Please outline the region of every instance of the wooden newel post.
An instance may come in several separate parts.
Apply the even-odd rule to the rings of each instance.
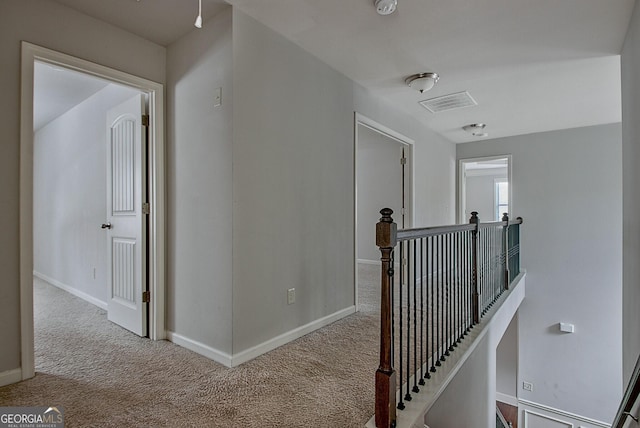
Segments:
[[[505,223],[503,227],[503,240],[502,251],[504,258],[504,283],[505,291],[509,289],[510,282],[509,263],[509,245],[508,240],[509,218],[508,213],[503,213],[502,221]]]
[[[376,227],[376,245],[380,248],[382,265],[381,274],[381,324],[380,347],[380,365],[376,372],[375,423],[378,428],[388,428],[395,425],[396,415],[395,399],[396,391],[396,375],[391,363],[392,359],[392,333],[391,306],[392,302],[391,289],[391,282],[393,277],[392,252],[396,245],[397,235],[397,227],[392,218],[393,211],[389,208],[385,208],[380,211],[382,216]]]
[[[478,212],[474,211],[471,214],[470,223],[476,225],[475,229],[471,231],[472,237],[472,282],[473,294],[472,299],[473,323],[476,324],[480,322],[479,286],[478,282],[478,238],[479,222]]]

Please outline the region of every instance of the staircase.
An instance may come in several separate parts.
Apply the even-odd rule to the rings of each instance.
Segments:
[[[390,209],[383,209],[376,229],[377,235],[376,242],[381,252],[381,314],[380,365],[376,373],[376,414],[366,426],[373,427],[386,427],[423,426],[425,415],[452,382],[479,344],[491,343],[495,360],[495,347],[524,297],[524,274],[520,272],[519,253],[519,229],[522,219],[510,221],[506,213],[501,222],[481,223],[475,211],[469,224],[406,230],[398,231]],[[495,389],[491,413],[495,416]],[[488,418],[485,424],[492,425]]]

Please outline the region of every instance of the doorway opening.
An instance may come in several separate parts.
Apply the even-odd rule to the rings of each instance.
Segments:
[[[518,321],[518,313],[516,313],[510,323],[496,348],[496,401],[497,411],[503,418],[503,424],[505,428],[509,427],[518,428]]]
[[[145,260],[139,260],[134,270],[142,276],[140,287],[148,287],[146,296],[135,296],[135,300],[149,299],[143,306],[145,331],[135,331],[154,340],[164,339],[164,263],[164,116],[163,85],[28,43],[22,42],[20,221],[22,379],[35,375],[33,289],[34,275],[51,282],[56,280],[55,275],[62,278],[57,285],[66,285],[64,278],[85,277],[89,280],[81,283],[89,288],[72,293],[100,307],[108,304],[115,293],[110,276],[114,266],[105,262],[113,252],[106,246],[111,240],[100,227],[108,223],[105,205],[110,181],[106,176],[107,162],[99,159],[100,151],[104,157],[113,145],[108,139],[107,111],[137,97],[139,108],[144,102],[148,109],[146,136],[141,132],[137,141],[130,143],[148,151],[147,162],[140,151],[127,156],[125,151],[118,152],[120,181],[114,179],[111,183],[135,183],[137,187],[122,188],[137,205],[133,211],[149,213],[139,227],[146,237],[124,249],[129,250],[137,245],[140,254],[149,253]],[[80,104],[88,110],[105,110],[103,117],[92,119],[92,123],[82,123],[87,117],[70,117],[79,111],[71,105],[63,116],[78,127],[86,126],[105,145],[94,144],[92,153],[90,141],[76,141],[63,135],[58,141],[62,146],[47,145],[40,142],[54,140],[65,120],[42,117],[43,106],[35,96],[43,81],[35,82],[44,70],[53,81],[73,75],[86,83],[85,91],[94,92],[91,96],[75,94],[93,102],[88,105]],[[83,262],[64,273],[65,267],[55,259],[58,250],[65,245],[77,252],[70,257]],[[74,232],[90,240],[84,243],[93,251],[74,249]],[[68,218],[78,210],[92,211],[91,221]],[[90,175],[88,170],[96,167],[96,163],[104,162],[104,167]],[[126,170],[126,161],[133,167],[135,158],[138,171]],[[141,129],[145,120],[140,113],[135,113]],[[116,111],[113,123],[126,117]],[[67,231],[63,223],[65,218],[72,224]],[[51,277],[39,269],[54,272]],[[58,191],[46,186],[59,185]],[[124,257],[128,252],[123,251],[117,255]],[[102,217],[97,211],[103,206]],[[72,167],[64,162],[74,161]],[[127,179],[139,174],[138,179]],[[52,183],[55,176],[59,183]]]
[[[358,311],[358,283],[359,271],[373,268],[380,265],[380,252],[375,243],[375,225],[379,220],[381,208],[390,208],[394,211],[393,217],[399,229],[412,227],[414,219],[414,173],[413,150],[414,141],[403,135],[356,112],[355,119],[355,195],[355,304]]]
[[[503,214],[507,213],[511,214],[513,210],[511,180],[511,155],[497,156],[459,160],[458,201],[458,223],[468,223],[472,212],[477,211],[481,222],[501,221]]]

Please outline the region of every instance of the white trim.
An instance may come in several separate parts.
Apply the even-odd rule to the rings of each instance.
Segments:
[[[465,203],[466,197],[465,174],[464,163],[500,159],[507,158],[507,180],[509,183],[509,214],[512,218],[515,214],[513,203],[512,192],[513,186],[510,184],[513,182],[512,177],[512,154],[504,154],[506,155],[501,155],[482,157],[458,159],[457,166],[456,164],[458,182],[456,187],[457,197],[457,216],[459,224],[466,224],[470,220],[465,215],[466,208]],[[489,221],[484,213],[479,213],[480,220]],[[492,218],[495,213],[491,213]]]
[[[354,204],[353,209],[354,217],[354,296],[355,311],[359,311],[358,288],[358,274],[357,270],[358,256],[357,252],[358,240],[357,234],[358,226],[357,199],[358,201],[357,180],[357,174],[358,170],[357,159],[357,154],[359,137],[358,126],[363,126],[371,130],[387,137],[407,147],[409,153],[404,155],[410,158],[410,188],[408,206],[407,208],[409,220],[406,227],[412,227],[415,217],[415,171],[414,140],[357,112],[354,112],[354,150],[353,154],[354,160],[354,176],[353,174]]]
[[[207,345],[171,331],[167,331],[166,336],[167,340],[175,344],[190,350],[228,367],[232,367],[232,356]]]
[[[149,200],[151,208],[149,219],[149,280],[151,295],[149,311],[149,337],[154,340],[162,340],[166,337],[165,326],[165,198],[164,85],[155,82],[23,41],[21,63],[20,176],[20,300],[21,326],[21,358],[22,378],[26,379],[35,376],[33,314],[33,100],[34,84],[33,79],[34,61],[40,61],[78,71],[140,90],[149,95],[149,114],[151,121],[149,132]]]
[[[494,176],[504,178],[506,179],[507,175],[507,166],[500,168],[495,168],[479,169],[471,170],[466,172],[466,177]]]
[[[496,392],[496,400],[503,403],[516,407],[518,406],[518,398],[504,393]]]
[[[0,387],[16,383],[22,381],[22,370],[19,368],[15,369],[9,370],[0,373]]]
[[[567,428],[574,428],[574,423],[563,420],[547,415],[535,412],[525,409],[523,412],[523,428],[528,428],[529,419],[529,415],[533,415],[556,423],[564,425]]]
[[[232,366],[234,367],[251,360],[263,354],[301,337],[316,330],[354,313],[356,310],[355,306],[351,306],[324,317],[316,320],[285,333],[271,339],[241,352],[233,355],[232,360]]]
[[[358,264],[375,265],[379,266],[381,265],[381,261],[379,260],[358,259],[357,258],[357,262]]]
[[[20,239],[20,300],[21,334],[21,358],[22,380],[35,376],[34,340],[33,299],[33,136],[33,99],[34,87],[33,82],[35,53],[30,51],[31,46],[23,42],[22,46],[21,69],[21,107],[20,130],[20,183],[19,187],[20,195],[19,207],[20,217],[19,231]]]
[[[523,399],[518,399],[519,406],[521,405],[548,412],[549,413],[559,416],[572,419],[577,422],[581,422],[590,424],[597,427],[608,428],[612,426],[607,423],[593,419],[555,408],[527,400]]]
[[[55,279],[34,270],[33,273],[34,276],[51,285],[58,288],[63,290],[73,295],[106,311],[107,309],[107,303],[90,295],[71,286],[63,283]]]
[[[207,345],[171,331],[166,331],[166,339],[176,344],[215,361],[229,367],[236,367],[261,355],[277,348],[316,330],[354,313],[355,313],[355,306],[351,306],[280,335],[253,347],[236,354],[230,355]]]
[[[413,145],[415,141],[396,131],[384,125],[357,112],[355,112],[356,123],[364,126],[375,132],[382,134],[404,145]]]

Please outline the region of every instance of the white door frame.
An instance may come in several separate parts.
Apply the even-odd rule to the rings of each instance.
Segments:
[[[165,193],[164,86],[158,83],[22,41],[21,86],[20,165],[20,287],[21,337],[21,360],[22,380],[35,376],[33,308],[33,149],[34,141],[33,122],[34,62],[39,61],[91,75],[140,90],[148,95],[149,103],[149,114],[151,125],[149,129],[149,148],[148,195],[151,211],[149,218],[149,253],[148,257],[149,269],[149,287],[151,294],[151,300],[149,308],[149,337],[153,340],[161,340],[166,338],[165,321]]]
[[[358,240],[358,220],[357,203],[358,199],[357,182],[358,168],[357,157],[359,141],[359,126],[363,126],[369,129],[393,140],[403,145],[407,150],[404,155],[408,158],[411,171],[409,177],[408,183],[411,187],[406,201],[406,211],[408,215],[405,227],[408,228],[412,227],[415,217],[414,207],[415,193],[415,181],[414,140],[355,111],[354,118],[354,192],[355,196],[354,201],[354,253],[353,257],[354,261],[354,299],[356,311],[359,311],[358,288],[358,256],[357,252]]]
[[[457,163],[458,175],[457,173],[458,180],[457,191],[458,195],[457,212],[457,216],[459,224],[465,224],[469,222],[469,218],[465,218],[466,202],[466,178],[464,164],[472,162],[496,160],[499,159],[507,159],[507,176],[509,196],[509,216],[511,217],[514,213],[512,193],[512,155],[508,154],[503,155],[458,159],[458,165]],[[486,217],[482,219],[482,213],[479,214],[480,220],[485,222],[490,221]]]

